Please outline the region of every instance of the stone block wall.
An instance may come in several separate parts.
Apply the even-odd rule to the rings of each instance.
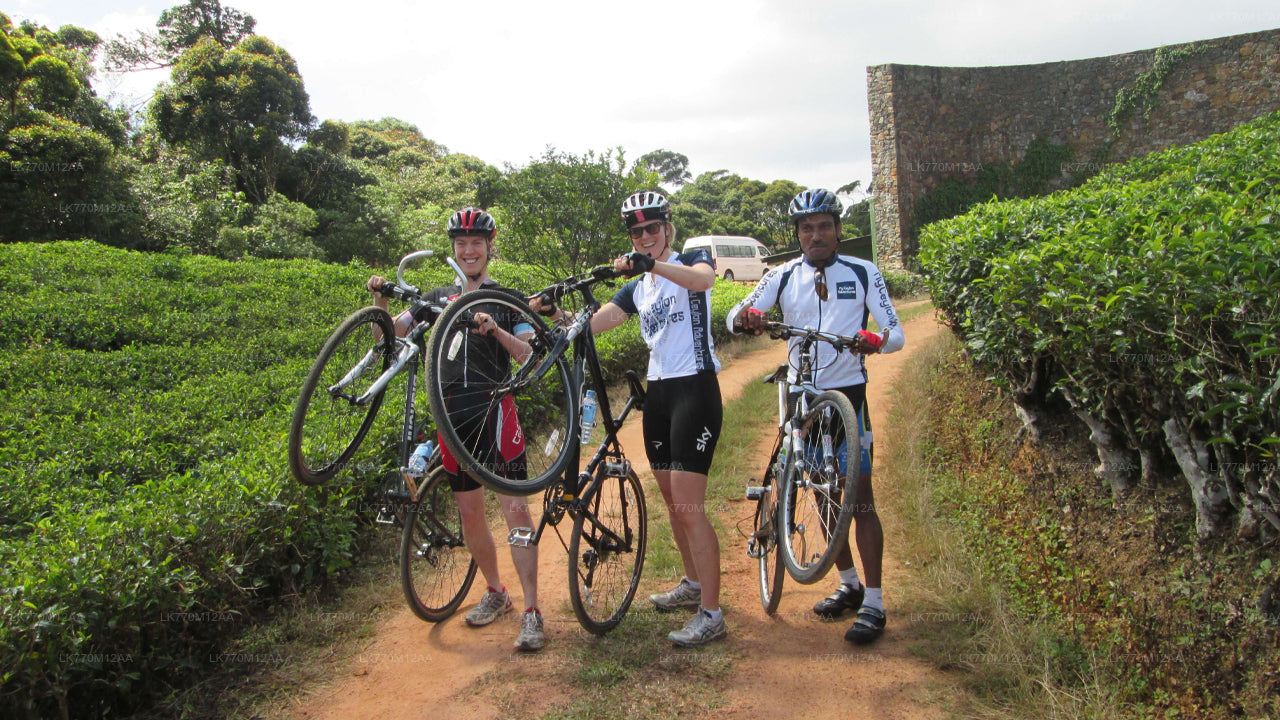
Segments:
[[[1121,162],[1172,146],[1193,143],[1280,108],[1280,33],[1280,29],[1172,46],[1171,50],[1197,45],[1199,52],[1178,62],[1159,90],[1148,119],[1135,112],[1115,137],[1107,123],[1119,93],[1152,68],[1157,48],[1092,59],[1017,66],[958,68],[890,64],[868,67],[868,101],[870,114],[877,263],[883,268],[900,269],[916,250],[917,229],[913,222],[914,201],[946,177],[972,177],[986,164],[1019,161],[1032,141],[1039,138],[1071,146],[1074,158],[1063,171],[1076,176],[1094,174],[1103,162]]]

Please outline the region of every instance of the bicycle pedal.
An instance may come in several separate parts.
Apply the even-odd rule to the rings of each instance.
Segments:
[[[630,461],[625,458],[619,461],[606,460],[604,465],[606,477],[625,478],[629,476],[632,467]]]
[[[534,529],[530,527],[517,527],[511,529],[508,536],[508,544],[515,547],[528,547],[533,544],[534,536]]]
[[[746,486],[746,500],[758,500],[762,498],[769,489],[767,486]]]
[[[379,511],[375,519],[375,523],[383,525],[396,525],[396,518],[394,513],[388,508],[384,506]]]

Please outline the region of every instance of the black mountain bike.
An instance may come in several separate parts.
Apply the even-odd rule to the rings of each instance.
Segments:
[[[589,320],[600,307],[591,290],[595,284],[621,276],[610,267],[598,267],[584,275],[571,277],[538,293],[555,302],[567,299],[582,309],[572,322],[551,327],[524,302],[504,292],[483,290],[467,293],[447,305],[427,346],[428,397],[441,437],[461,467],[487,487],[512,496],[544,492],[544,510],[537,528],[514,528],[508,543],[519,546],[536,545],[549,525],[565,543],[557,525],[567,515],[573,523],[568,550],[571,604],[581,625],[594,634],[605,634],[621,621],[634,598],[642,572],[647,538],[647,514],[643,489],[616,436],[628,413],[642,408],[645,393],[635,372],[627,371],[631,393],[620,415],[612,414]],[[467,338],[475,312],[484,312],[533,333],[528,357],[496,367],[469,356]],[[604,436],[587,465],[579,473],[580,449],[588,440],[581,438],[581,399],[589,389],[595,392]],[[518,457],[508,457],[502,448],[523,447]]]
[[[774,339],[801,338],[796,362],[797,386],[787,382],[789,362],[763,380],[778,385],[779,433],[760,485],[747,487],[747,499],[756,501],[752,531],[748,538],[748,556],[758,560],[759,591],[764,610],[771,615],[777,610],[784,578],[782,568],[801,584],[814,584],[829,572],[840,546],[847,542],[848,531],[857,502],[857,477],[860,469],[869,470],[869,457],[862,457],[862,423],[850,400],[840,392],[818,390],[813,383],[816,366],[816,342],[827,342],[838,350],[856,347],[856,339],[770,321],[766,326]]]
[[[378,523],[403,526],[399,562],[403,590],[412,610],[425,621],[438,622],[450,617],[464,601],[478,570],[462,540],[461,515],[441,464],[438,447],[427,453],[423,469],[411,469],[410,457],[425,438],[425,416],[420,417],[417,399],[425,340],[442,307],[423,302],[420,291],[403,279],[406,265],[433,253],[427,250],[406,255],[397,268],[396,283],[384,285],[380,293],[409,303],[427,318],[402,338],[396,338],[390,313],[375,306],[360,309],[344,320],[332,333],[309,370],[291,420],[288,441],[289,468],[296,479],[306,485],[319,485],[330,481],[347,467],[370,429],[385,398],[387,386],[399,375],[405,375],[404,415],[399,438],[399,470],[384,477],[376,501]]]

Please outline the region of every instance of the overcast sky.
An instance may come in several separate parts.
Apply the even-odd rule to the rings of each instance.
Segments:
[[[395,117],[416,125],[428,138],[497,166],[523,165],[550,145],[576,154],[621,146],[631,160],[658,148],[687,154],[694,174],[720,169],[767,182],[780,178],[833,189],[855,179],[869,184],[871,175],[866,66],[893,63],[952,66],[1011,65],[1093,57],[1280,27],[1280,4],[1274,0],[1119,0],[946,2],[939,0],[858,2],[827,0],[446,0],[365,0],[361,2],[230,0],[224,4],[254,16],[257,32],[285,48],[296,60],[317,118],[349,121]],[[3,10],[15,19],[30,19],[53,28],[71,23],[108,37],[152,30],[161,10],[180,4],[172,0],[9,0]],[[168,73],[97,79],[94,86],[121,99],[145,97]]]

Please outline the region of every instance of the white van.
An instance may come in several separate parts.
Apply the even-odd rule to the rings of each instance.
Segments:
[[[685,242],[683,251],[687,252],[699,248],[706,248],[710,251],[717,274],[727,280],[755,281],[760,279],[769,269],[763,258],[769,254],[765,246],[753,238],[742,236],[724,236],[715,235],[690,238]]]

